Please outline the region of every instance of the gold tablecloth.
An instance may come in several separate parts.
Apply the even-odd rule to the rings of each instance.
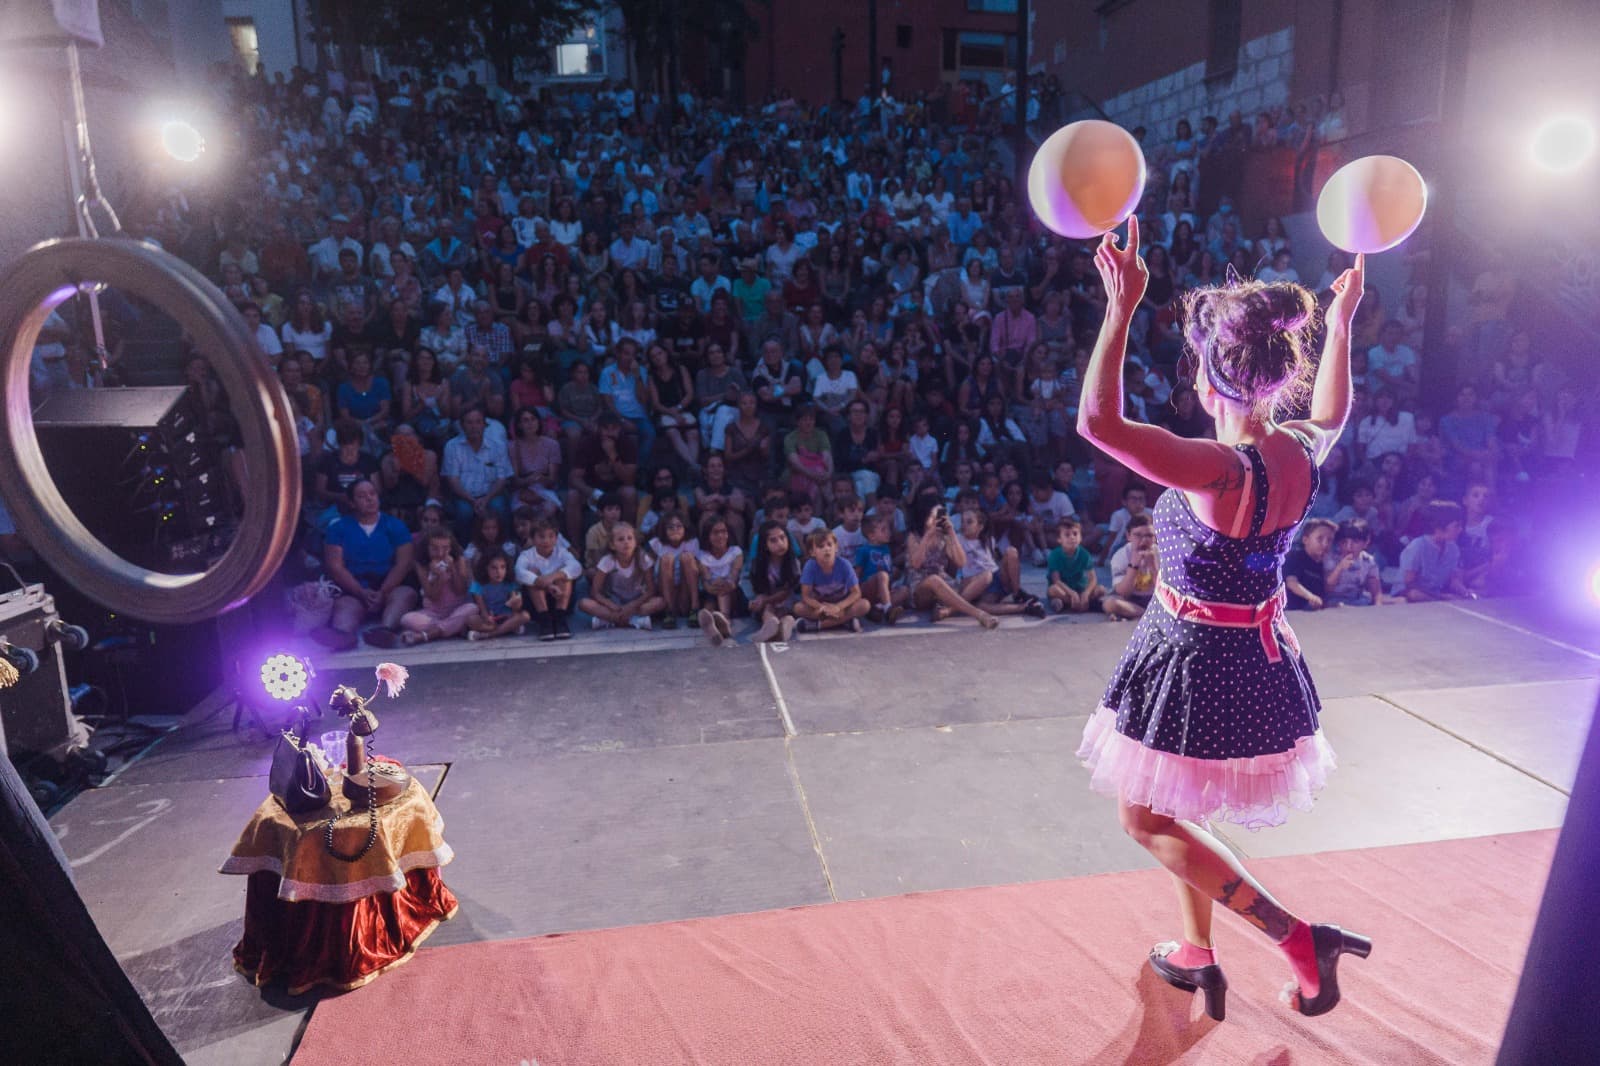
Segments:
[[[330,814],[337,815],[333,846],[348,855],[364,844],[370,827],[366,810],[355,811],[340,790],[344,774],[334,770],[328,776],[332,792],[331,804],[319,811],[293,817],[270,795],[263,800],[221,867],[220,873],[246,875],[267,871],[280,877],[276,898],[286,901],[352,902],[378,893],[398,892],[406,887],[408,871],[442,866],[453,860],[453,852],[444,840],[442,818],[425,789],[414,778],[399,797],[379,809],[378,833],[373,847],[356,862],[344,862],[327,851],[325,825]]]

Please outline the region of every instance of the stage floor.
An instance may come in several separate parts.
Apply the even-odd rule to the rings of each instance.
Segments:
[[[960,623],[808,639],[783,649],[683,647],[661,650],[660,634],[581,634],[569,644],[429,647],[412,657],[412,685],[381,709],[380,749],[406,761],[435,792],[457,860],[444,870],[462,911],[434,934],[429,946],[1147,868],[1154,862],[1119,831],[1110,802],[1091,793],[1072,753],[1129,630],[1126,624],[1012,620],[994,634]],[[1227,843],[1249,858],[1471,837],[1559,826],[1595,700],[1600,644],[1510,602],[1343,611],[1294,619],[1325,702],[1324,727],[1340,763],[1316,810],[1275,831],[1226,831]],[[191,1064],[284,1062],[315,999],[255,989],[233,971],[230,953],[241,927],[245,881],[215,871],[265,791],[270,742],[235,738],[214,705],[205,705],[105,786],[78,796],[52,819],[90,910],[156,1017]],[[377,652],[343,656],[318,681],[369,684]],[[1337,888],[1324,898],[1285,901],[1337,914]]]

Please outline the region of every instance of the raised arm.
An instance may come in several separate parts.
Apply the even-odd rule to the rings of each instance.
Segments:
[[[1364,254],[1357,254],[1355,266],[1346,270],[1332,283],[1333,299],[1325,314],[1326,337],[1314,384],[1309,418],[1286,424],[1286,428],[1298,430],[1310,438],[1319,464],[1324,460],[1342,434],[1352,403],[1350,368],[1351,322],[1364,290]]]
[[[1127,247],[1118,250],[1114,234],[1106,233],[1094,258],[1108,294],[1105,317],[1084,378],[1077,423],[1080,435],[1135,472],[1161,484],[1189,491],[1219,493],[1240,481],[1240,461],[1231,448],[1214,441],[1181,438],[1165,429],[1129,420],[1125,414],[1123,372],[1129,325],[1148,283],[1148,271],[1139,256],[1139,231],[1137,217],[1129,216]]]

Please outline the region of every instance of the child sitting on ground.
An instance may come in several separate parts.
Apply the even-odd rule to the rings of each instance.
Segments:
[[[752,562],[763,554],[763,539],[759,532],[759,526],[768,521],[776,521],[783,527],[790,541],[791,552],[795,557],[798,566],[801,555],[799,544],[789,532],[789,523],[790,511],[788,494],[782,490],[775,489],[768,492],[764,499],[763,508],[756,516],[757,533],[753,536],[747,556]]]
[[[954,465],[950,484],[945,488],[944,496],[947,501],[954,501],[962,492],[975,491],[979,488],[976,480],[977,472],[976,464],[967,460],[961,460]]]
[[[699,544],[687,537],[687,529],[683,516],[674,511],[663,516],[657,530],[659,534],[648,545],[658,562],[657,573],[658,589],[667,606],[663,622],[663,629],[675,629],[680,615],[685,625],[699,626],[699,578],[694,556]]]
[[[800,626],[803,632],[846,627],[857,634],[863,630],[861,618],[869,612],[871,606],[862,595],[858,579],[853,567],[839,556],[837,539],[831,531],[824,529],[812,532],[808,540],[810,556],[801,572],[801,599],[795,604],[794,613],[801,619]]]
[[[1057,545],[1051,550],[1047,562],[1048,598],[1053,609],[1059,613],[1066,611],[1082,613],[1099,605],[1105,591],[1099,584],[1092,556],[1082,545],[1082,526],[1076,517],[1068,516],[1057,521]]]
[[[679,489],[677,476],[669,466],[658,469],[653,476],[652,493],[641,502],[637,532],[642,537],[649,538],[655,535],[661,522],[669,515],[677,515],[688,522],[689,503]]]
[[[1302,529],[1300,546],[1289,553],[1284,562],[1283,570],[1287,608],[1293,610],[1320,610],[1325,606],[1326,588],[1326,564],[1338,525],[1328,518],[1311,518],[1305,522]]]
[[[812,533],[826,531],[827,525],[823,519],[815,514],[815,505],[809,496],[802,494],[793,494],[789,500],[791,516],[787,523],[787,529],[793,541],[802,547],[802,555]]]
[[[984,608],[992,615],[1027,614],[1042,619],[1047,614],[1039,601],[1021,592],[1019,552],[1014,548],[1000,549],[1000,558],[996,559],[997,548],[987,516],[981,508],[961,511],[959,540],[965,555],[965,562],[958,574],[961,595],[968,601]]]
[[[1052,551],[1059,539],[1060,525],[1064,520],[1076,516],[1075,508],[1068,494],[1056,488],[1049,475],[1041,470],[1030,476],[1026,518],[1021,524],[1034,566],[1047,565],[1047,551]]]
[[[512,563],[505,552],[496,552],[482,560],[469,590],[478,612],[468,621],[467,638],[472,641],[492,638],[514,632],[521,635],[531,618],[523,608],[523,598],[517,586],[512,580]]]
[[[1342,522],[1334,535],[1334,555],[1325,559],[1325,601],[1329,606],[1380,605],[1385,604],[1378,562],[1367,550],[1372,540],[1371,528],[1361,518]]]
[[[1401,553],[1399,566],[1402,574],[1401,593],[1407,601],[1412,602],[1471,597],[1470,592],[1463,581],[1458,540],[1462,532],[1464,514],[1462,506],[1449,500],[1435,500],[1425,506],[1422,517],[1428,533],[1411,540]]]
[[[623,503],[620,495],[608,492],[601,496],[598,509],[601,520],[589,528],[584,537],[584,572],[593,588],[597,578],[599,562],[609,549],[612,530],[622,521]]]
[[[431,534],[427,543],[428,552],[426,560],[412,564],[422,592],[422,607],[403,615],[400,620],[403,644],[410,645],[461,635],[478,608],[468,595],[471,582],[470,570],[453,537],[447,530]]]
[[[857,549],[866,543],[866,538],[862,528],[864,513],[864,506],[860,498],[852,495],[836,500],[836,508],[840,522],[832,531],[835,538],[838,543],[840,556],[847,560],[853,560]]]
[[[652,558],[638,547],[636,531],[631,524],[617,521],[610,531],[610,551],[601,558],[597,566],[598,579],[591,586],[591,595],[582,599],[579,608],[592,616],[592,628],[598,630],[629,625],[640,630],[652,630],[651,615],[664,611],[667,604],[657,591]]]
[[[695,556],[703,596],[715,606],[700,610],[697,620],[699,626],[716,647],[732,637],[730,619],[738,612],[742,595],[739,587],[739,576],[742,570],[743,552],[733,541],[730,523],[724,517],[713,515],[703,525]]]
[[[895,625],[903,614],[903,604],[909,597],[909,592],[903,586],[896,588],[893,583],[895,567],[888,519],[874,513],[865,519],[862,526],[865,542],[856,548],[852,561],[862,586],[863,595],[871,605],[868,618],[876,624]]]
[[[1381,526],[1381,518],[1376,505],[1376,493],[1374,484],[1366,479],[1352,483],[1350,503],[1338,510],[1333,516],[1333,520],[1337,525],[1353,520],[1362,520],[1370,529]]]
[[[1141,485],[1131,484],[1124,489],[1122,496],[1123,506],[1112,513],[1102,532],[1103,550],[1099,561],[1103,564],[1109,556],[1126,544],[1128,529],[1133,518],[1147,515],[1147,493]]]
[[[751,614],[762,621],[754,640],[761,642],[777,639],[788,642],[797,626],[791,610],[800,584],[800,566],[784,523],[772,517],[761,524],[755,538],[751,559],[750,581],[754,596],[750,603]]]
[[[906,528],[906,517],[900,499],[885,494],[876,498],[867,513],[868,517],[874,516],[883,518],[888,525],[889,536],[897,561],[903,557]]]
[[[1102,611],[1115,620],[1134,620],[1142,617],[1154,594],[1158,573],[1154,531],[1149,514],[1141,513],[1131,516],[1124,530],[1127,542],[1113,554],[1111,560],[1112,589],[1101,601]]]
[[[418,527],[412,538],[415,559],[424,558],[427,554],[427,541],[435,533],[445,531],[447,523],[444,508],[437,503],[424,505],[418,512],[417,521]]]
[[[515,567],[515,579],[525,590],[539,627],[540,641],[570,640],[571,634],[568,620],[576,583],[583,571],[578,561],[564,544],[556,526],[550,519],[541,519],[535,522],[530,546],[518,555]]]
[[[496,512],[489,511],[474,520],[471,541],[461,553],[469,565],[476,566],[483,559],[497,552],[513,555],[517,550],[517,545],[505,535],[502,519]]]

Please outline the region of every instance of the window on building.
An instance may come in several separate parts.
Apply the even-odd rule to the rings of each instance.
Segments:
[[[587,77],[605,74],[604,30],[602,26],[590,24],[578,28],[566,40],[555,47],[554,74],[558,77]]]
[[[1209,0],[1209,43],[1206,70],[1206,78],[1220,78],[1231,76],[1238,68],[1238,55],[1242,38],[1242,0]]]
[[[1006,70],[1015,69],[1017,51],[1015,35],[959,31],[955,35],[954,68],[961,71]]]
[[[913,33],[913,27],[908,24],[898,24],[896,28],[896,46],[902,49],[906,49],[912,47]]]
[[[1016,14],[1018,9],[1018,0],[967,0],[967,11],[972,12],[977,12],[1001,14]]]
[[[257,32],[253,19],[249,17],[228,17],[226,21],[231,43],[236,57],[249,75],[255,75],[260,65],[259,45]]]

